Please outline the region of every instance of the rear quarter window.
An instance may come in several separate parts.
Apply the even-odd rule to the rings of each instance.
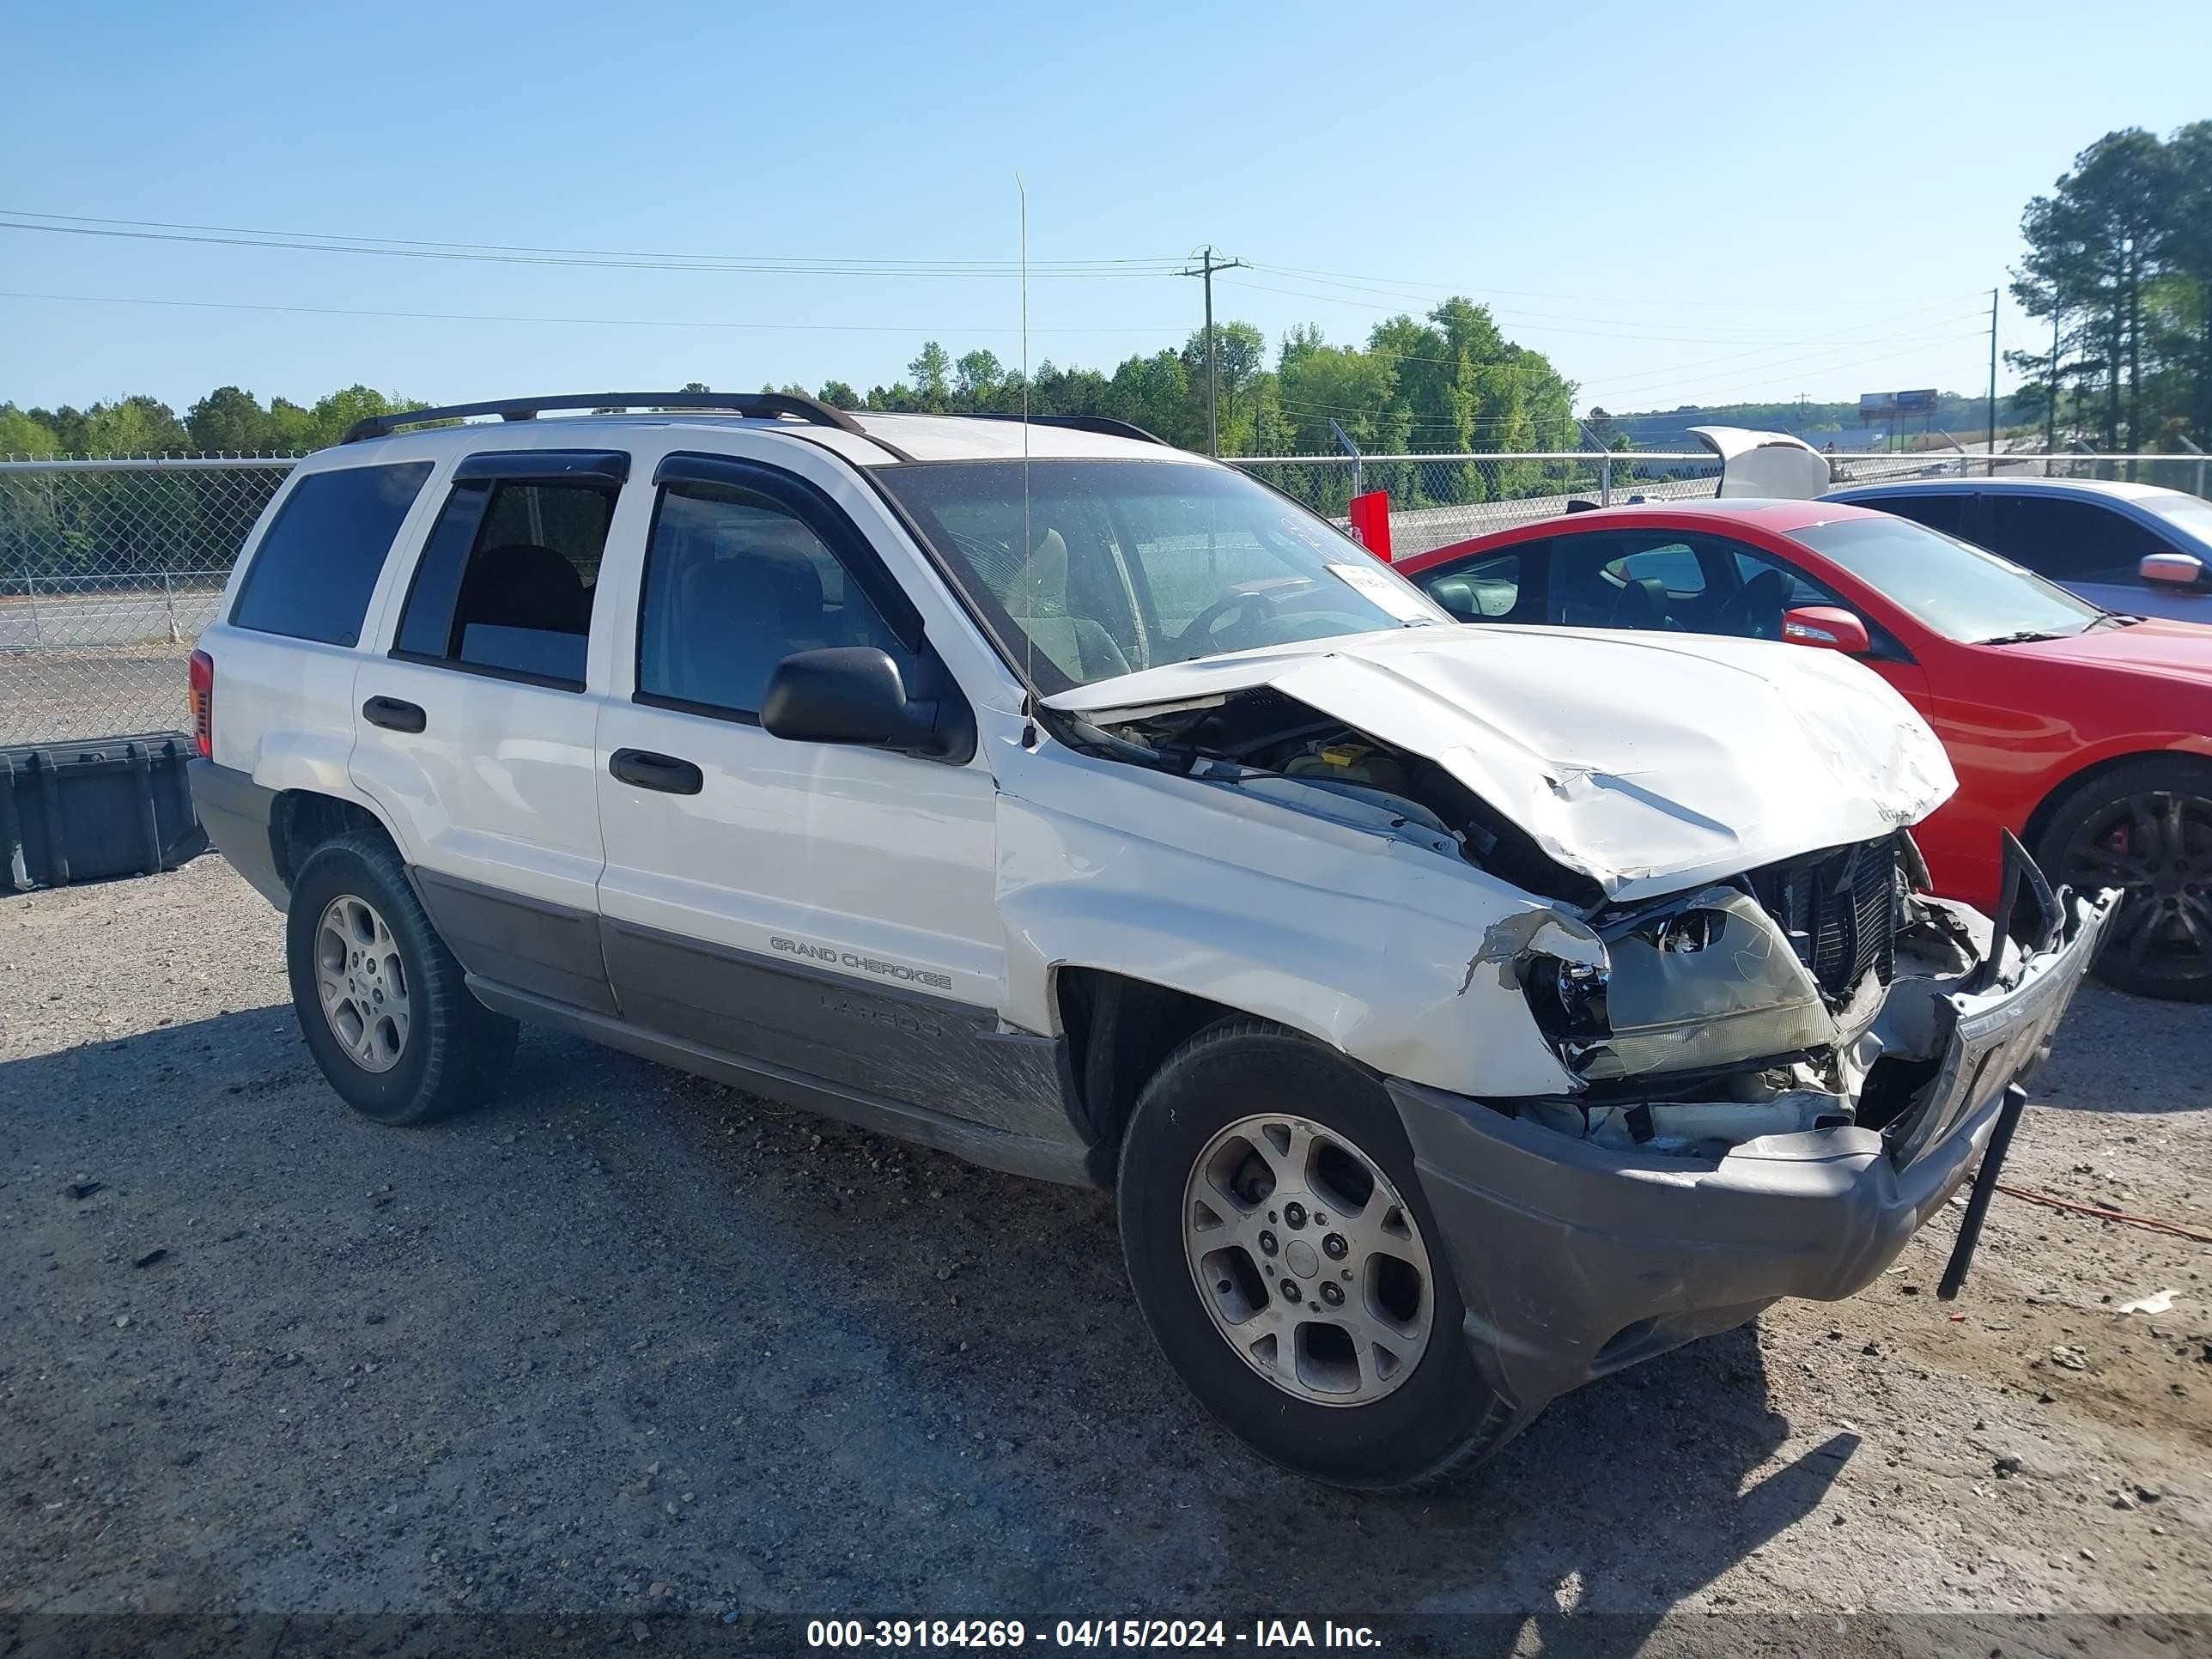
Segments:
[[[430,461],[420,461],[325,471],[301,477],[285,499],[246,572],[228,620],[240,629],[346,647],[357,644],[371,594],[402,522],[433,470]]]

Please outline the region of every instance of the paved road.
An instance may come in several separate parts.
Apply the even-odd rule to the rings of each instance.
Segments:
[[[42,593],[33,599],[14,596],[0,600],[0,656],[23,650],[125,646],[191,638],[212,621],[222,595],[219,587],[179,587],[166,593],[158,586],[131,591],[61,594]]]

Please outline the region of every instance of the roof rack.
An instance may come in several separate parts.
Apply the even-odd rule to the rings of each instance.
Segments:
[[[386,435],[403,428],[494,414],[507,421],[527,421],[547,410],[712,410],[755,418],[789,417],[806,424],[834,428],[875,441],[851,416],[815,398],[791,392],[724,393],[684,392],[617,392],[516,398],[393,412],[363,418],[349,427],[340,441],[349,443]]]
[[[1164,438],[1133,423],[1106,416],[1083,415],[1031,416],[1025,417],[1018,413],[977,413],[966,418],[1014,422],[1027,420],[1028,424],[1088,432],[1101,435],[1116,436],[1172,447]]]

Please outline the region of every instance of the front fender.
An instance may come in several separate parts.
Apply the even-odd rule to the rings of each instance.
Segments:
[[[1518,986],[1496,963],[1477,962],[1494,927],[1517,915],[1543,916],[1549,907],[1480,871],[1421,848],[1308,816],[1214,786],[1075,756],[1063,750],[1035,769],[1042,787],[1000,795],[998,908],[1005,930],[1011,1019],[1031,1030],[1054,1030],[1049,988],[1056,968],[1096,968],[1212,1000],[1306,1033],[1382,1073],[1441,1087],[1497,1095],[1561,1093],[1576,1086],[1540,1036]],[[1079,813],[1048,799],[1070,782],[1067,767],[1082,770]]]

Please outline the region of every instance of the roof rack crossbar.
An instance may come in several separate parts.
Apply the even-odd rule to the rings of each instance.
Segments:
[[[526,421],[546,410],[586,410],[596,411],[652,410],[711,410],[755,418],[789,417],[806,424],[834,428],[876,442],[850,415],[814,398],[787,392],[732,393],[686,392],[574,394],[496,400],[465,404],[398,411],[366,417],[349,427],[340,441],[349,443],[384,436],[404,428],[480,416],[496,416],[506,421]]]
[[[1080,415],[1027,416],[1028,423],[1125,438],[1171,447],[1167,440],[1133,423],[1101,416]],[[969,417],[1017,422],[1025,418],[1018,413],[991,413],[976,414]]]

